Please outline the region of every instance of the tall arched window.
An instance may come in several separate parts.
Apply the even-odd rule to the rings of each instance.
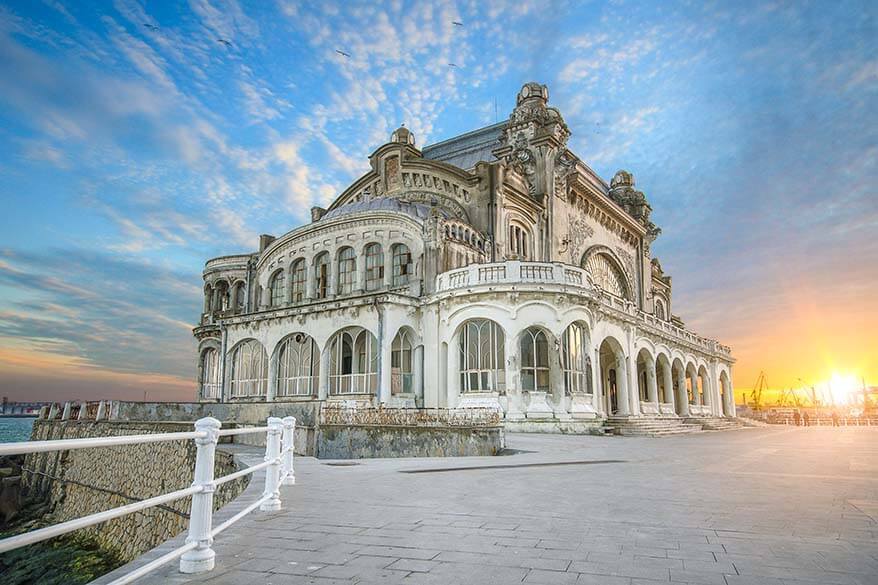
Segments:
[[[204,289],[204,312],[209,313],[213,311],[213,289],[210,285],[206,285]]]
[[[297,333],[286,338],[279,347],[277,357],[277,396],[284,396],[313,395],[316,389],[319,365],[319,355],[315,341],[308,335],[301,333]]]
[[[620,297],[629,298],[628,288],[625,277],[621,270],[613,259],[608,254],[599,252],[590,255],[586,260],[583,267],[588,271],[595,285],[596,285],[605,291]]]
[[[253,339],[242,342],[235,347],[232,353],[231,363],[230,394],[232,398],[251,397],[262,397],[266,395],[268,375],[268,360],[267,355],[261,343]]]
[[[572,323],[565,331],[562,339],[561,362],[565,378],[565,390],[567,394],[592,394],[592,382],[591,359],[589,355],[587,330],[581,323]]]
[[[667,311],[666,310],[664,301],[660,298],[656,298],[655,303],[655,315],[658,319],[662,320],[666,320]]]
[[[329,291],[330,265],[328,252],[323,252],[316,257],[314,266],[315,290],[315,295],[317,299],[324,299],[328,297]]]
[[[410,250],[405,244],[394,244],[392,250],[392,286],[396,287],[408,285],[412,270],[412,263]]]
[[[397,334],[392,342],[391,365],[391,394],[410,393],[413,391],[412,378],[412,345],[410,336],[406,329],[401,329]]]
[[[379,289],[383,286],[384,276],[384,264],[383,251],[381,245],[376,243],[370,243],[364,248],[365,262],[365,280],[364,287],[366,291],[374,291]]]
[[[284,296],[285,290],[284,283],[285,279],[283,269],[277,271],[271,279],[270,288],[270,299],[272,307],[276,307],[283,306],[285,300]]]
[[[505,391],[505,355],[504,346],[505,340],[503,330],[495,322],[485,319],[474,319],[466,322],[462,327],[459,346],[460,358],[460,387],[462,392]]]
[[[291,269],[290,285],[291,289],[291,299],[293,303],[303,302],[306,290],[306,280],[307,276],[305,259],[301,258],[293,262]]]
[[[369,331],[359,328],[350,328],[337,332],[330,341],[328,347],[330,362],[330,393],[335,395],[340,394],[374,393],[378,385],[377,374],[378,350],[376,338]]]
[[[340,250],[338,256],[338,295],[343,295],[350,294],[353,290],[356,267],[356,258],[354,249],[350,247],[345,247]]]
[[[243,282],[238,282],[234,288],[235,308],[235,312],[239,314],[245,312],[246,308],[246,297],[245,286]]]
[[[219,352],[213,348],[208,348],[202,353],[201,376],[201,397],[204,399],[220,399],[221,385],[219,366]]]
[[[527,260],[530,258],[529,241],[529,231],[524,227],[515,223],[510,223],[509,228],[509,249],[510,255],[514,255],[521,260]]]
[[[537,328],[533,327],[526,330],[522,333],[520,344],[522,389],[526,391],[549,391],[549,357],[548,340],[544,332]]]

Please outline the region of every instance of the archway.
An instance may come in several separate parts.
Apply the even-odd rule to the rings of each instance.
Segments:
[[[655,360],[646,348],[642,348],[638,353],[637,358],[637,381],[639,400],[642,402],[657,402],[655,367]]]
[[[712,407],[712,402],[710,379],[706,368],[703,365],[698,368],[697,374],[700,404],[706,407]]]
[[[276,387],[276,396],[280,397],[295,396],[308,396],[316,394],[319,375],[319,351],[316,343],[309,335],[302,333],[293,333],[279,343],[275,354],[277,370]]]
[[[505,391],[505,337],[503,329],[496,323],[487,319],[472,319],[463,323],[459,329],[458,338],[460,389],[461,393]]]
[[[343,329],[335,333],[328,343],[326,349],[329,353],[329,394],[334,395],[359,394],[374,394],[378,387],[378,376],[377,372],[379,355],[376,337],[366,329],[354,326]]]
[[[628,386],[627,361],[620,343],[614,337],[606,337],[601,344],[599,352],[600,358],[600,379],[602,391],[603,409],[609,415],[627,415],[630,411],[628,403]]]
[[[249,339],[240,342],[233,349],[231,353],[230,390],[230,398],[265,397],[267,393],[268,377],[268,358],[266,350],[260,342],[254,339]]]
[[[675,405],[674,392],[674,387],[671,364],[668,357],[661,352],[656,359],[656,373],[658,397],[661,403]]]
[[[202,399],[209,400],[213,400],[221,398],[221,384],[219,362],[219,352],[216,348],[210,347],[203,351],[201,355],[200,374],[200,395]]]
[[[588,330],[585,324],[581,322],[574,322],[568,326],[562,336],[561,349],[561,364],[564,375],[565,392],[569,395],[578,394],[593,394],[592,381],[592,368]]]
[[[722,371],[720,374],[719,384],[720,398],[720,403],[723,415],[730,417],[736,416],[733,410],[734,401],[731,393],[730,382],[726,372]]]
[[[672,363],[671,367],[676,409],[677,414],[681,416],[689,416],[689,406],[688,389],[686,371],[684,364],[678,357]]]

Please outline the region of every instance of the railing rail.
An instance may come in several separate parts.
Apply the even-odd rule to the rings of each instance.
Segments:
[[[162,433],[79,439],[0,443],[0,455],[26,454],[89,448],[142,444],[179,440],[195,440],[196,459],[192,486],[54,525],[5,538],[0,541],[0,553],[26,546],[135,512],[182,499],[191,496],[189,532],[185,544],[113,581],[110,585],[122,585],[130,583],[160,567],[179,558],[181,573],[196,573],[213,570],[216,554],[212,548],[214,537],[257,508],[263,511],[275,511],[281,509],[280,486],[295,484],[294,467],[294,438],[296,421],[294,417],[278,418],[269,416],[266,426],[229,429],[221,429],[221,421],[208,417],[195,421],[195,432]],[[266,448],[263,462],[218,478],[214,477],[215,450],[220,436],[266,433]],[[265,490],[260,498],[218,526],[213,528],[213,495],[217,486],[257,472],[265,469]]]

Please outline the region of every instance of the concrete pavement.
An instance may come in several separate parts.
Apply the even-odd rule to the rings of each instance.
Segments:
[[[172,564],[142,583],[397,584],[517,583],[548,584],[645,585],[684,583],[704,585],[876,585],[878,576],[878,428],[783,428],[773,427],[662,438],[537,435],[509,435],[508,444],[518,454],[489,458],[362,460],[346,465],[300,457],[296,461],[297,486],[282,488],[283,511],[273,514],[253,513],[217,538],[217,569],[205,575],[183,576]]]

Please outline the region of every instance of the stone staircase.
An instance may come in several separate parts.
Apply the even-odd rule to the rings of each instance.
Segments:
[[[626,436],[667,436],[699,432],[703,429],[701,424],[674,417],[650,417],[609,417],[604,424],[604,433]]]
[[[690,416],[685,419],[686,423],[701,425],[702,429],[715,431],[724,430],[733,430],[743,428],[746,424],[737,418],[731,418],[708,416]]]

